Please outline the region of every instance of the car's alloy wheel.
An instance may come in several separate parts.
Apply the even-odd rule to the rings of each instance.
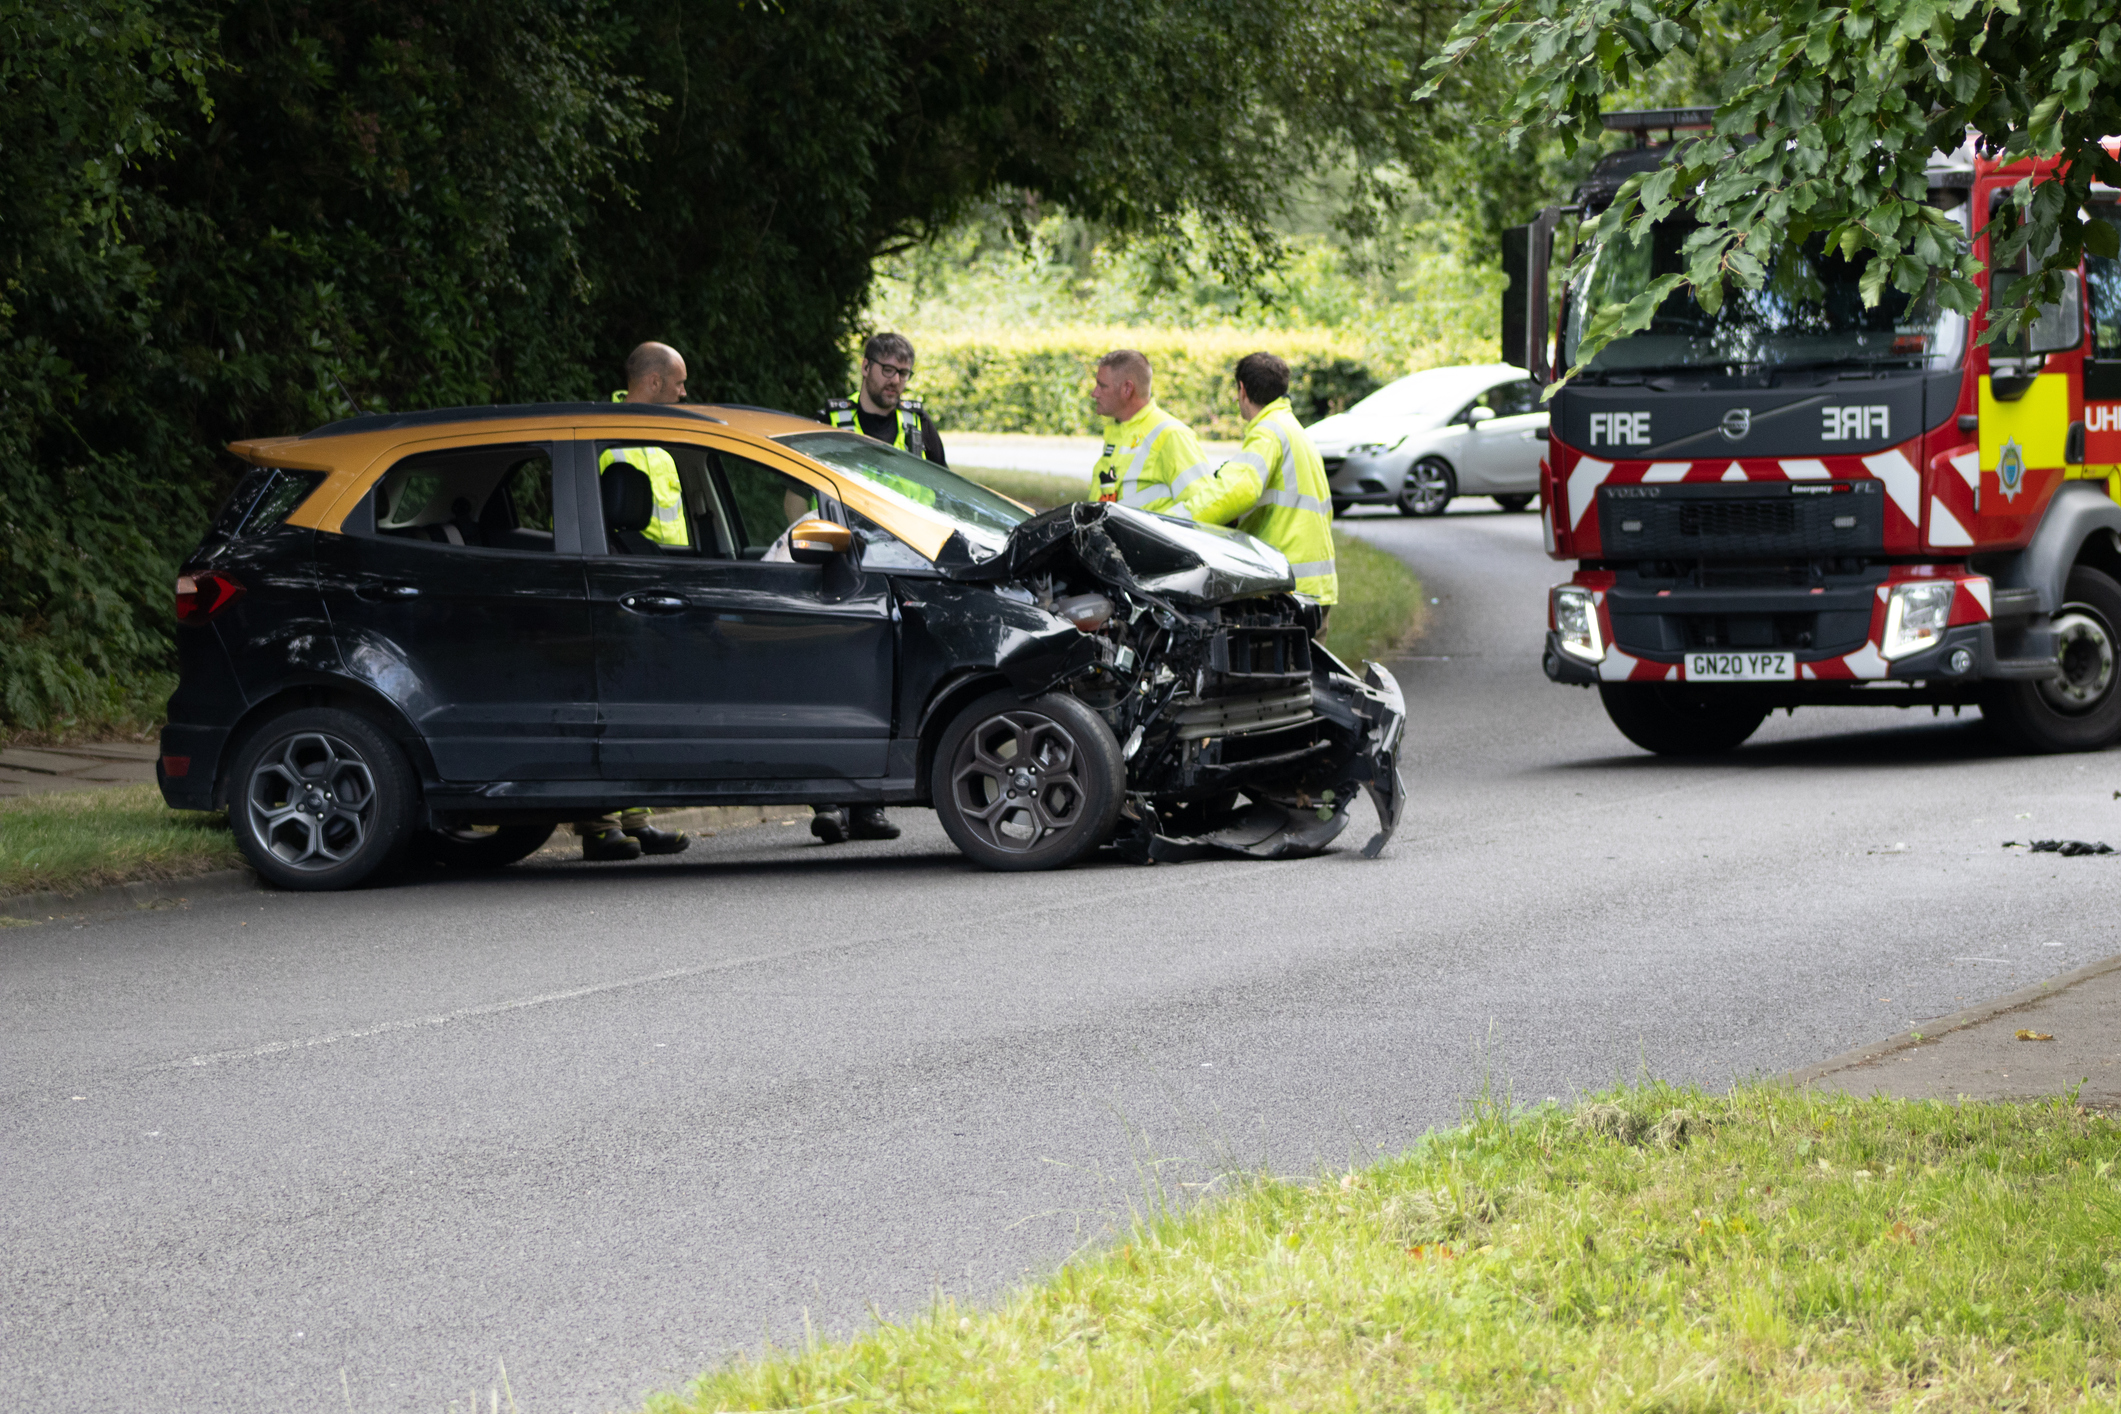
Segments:
[[[1008,690],[987,694],[963,710],[939,740],[931,782],[932,800],[945,830],[964,854],[985,867],[1004,871],[1058,868],[1078,859],[1111,836],[1124,795],[1125,768],[1115,739],[1103,720],[1074,697],[1052,692],[1027,702]]]
[[[2121,739],[2121,630],[2121,585],[2101,571],[2080,566],[2070,571],[2065,590],[2066,602],[2050,623],[2055,639],[2060,676],[2036,682],[1991,683],[1982,699],[1983,717],[2011,746],[2027,752],[2046,753],[2104,749]]]
[[[266,723],[245,744],[233,765],[230,822],[240,847],[262,878],[283,889],[316,890],[346,888],[363,881],[396,860],[410,840],[416,785],[400,748],[365,718],[335,708],[297,710]]]
[[[1441,515],[1456,494],[1455,474],[1448,463],[1437,457],[1425,457],[1416,462],[1409,470],[1396,501],[1400,513],[1407,516],[1426,517]]]

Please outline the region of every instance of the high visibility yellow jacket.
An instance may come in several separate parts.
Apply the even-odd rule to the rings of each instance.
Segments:
[[[1279,549],[1290,562],[1298,592],[1326,604],[1337,603],[1337,577],[1331,526],[1330,486],[1319,455],[1297,421],[1287,398],[1278,399],[1261,409],[1246,428],[1239,453],[1206,476],[1195,479],[1181,499],[1180,511],[1205,524],[1233,525]]]
[[[1209,473],[1210,465],[1193,431],[1152,403],[1124,423],[1105,419],[1105,445],[1090,477],[1092,498],[1150,511],[1168,511],[1192,482]]]
[[[648,475],[654,499],[654,516],[642,533],[650,542],[683,548],[690,543],[683,512],[682,485],[674,459],[668,451],[654,445],[608,448],[599,457],[599,473],[617,462],[638,466]]]
[[[638,466],[649,476],[654,502],[654,517],[642,533],[650,542],[677,547],[689,546],[689,538],[684,517],[682,484],[675,462],[670,453],[658,446],[612,447],[599,455],[599,474],[616,462]],[[612,402],[626,401],[625,390],[612,394]]]

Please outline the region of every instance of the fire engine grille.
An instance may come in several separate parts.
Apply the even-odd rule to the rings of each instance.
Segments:
[[[1602,549],[1611,558],[1689,561],[1845,555],[1882,549],[1884,496],[1877,481],[1804,482],[1600,487],[1597,500]]]

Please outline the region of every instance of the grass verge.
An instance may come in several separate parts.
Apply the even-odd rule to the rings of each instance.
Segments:
[[[49,890],[68,892],[124,881],[181,878],[242,863],[224,815],[173,811],[164,804],[156,787],[145,784],[79,792],[52,793],[0,801],[0,897]]]
[[[1341,603],[1334,608],[1324,641],[1341,658],[1359,669],[1362,659],[1382,660],[1411,640],[1419,628],[1423,603],[1420,581],[1399,559],[1335,527],[1334,531]],[[955,468],[970,479],[1041,511],[1082,498],[1088,480],[1035,473],[964,467]]]
[[[2025,1410],[2116,1409],[2121,1335],[2121,1219],[2115,1122],[2062,1101],[2023,1105],[1854,1100],[1761,1083],[1718,1096],[1653,1086],[1611,1093],[1570,1111],[1549,1105],[1513,1117],[1497,1106],[1370,1169],[1297,1182],[1258,1179],[1195,1211],[1137,1219],[1121,1244],[979,1312],[942,1301],[924,1319],[733,1366],[647,1406],[656,1414],[726,1409],[1079,1410]]]

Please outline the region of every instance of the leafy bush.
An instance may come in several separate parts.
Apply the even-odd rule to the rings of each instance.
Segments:
[[[1087,398],[1096,358],[1115,348],[1134,347],[1149,356],[1158,404],[1205,436],[1235,438],[1243,432],[1232,394],[1236,360],[1259,349],[1277,353],[1292,365],[1291,398],[1301,419],[1310,421],[1342,409],[1397,374],[1372,367],[1358,342],[1325,330],[1141,329],[1078,326],[1024,333],[997,330],[925,336],[918,342],[919,391],[942,428],[1062,435],[1095,434],[1101,425]]]

